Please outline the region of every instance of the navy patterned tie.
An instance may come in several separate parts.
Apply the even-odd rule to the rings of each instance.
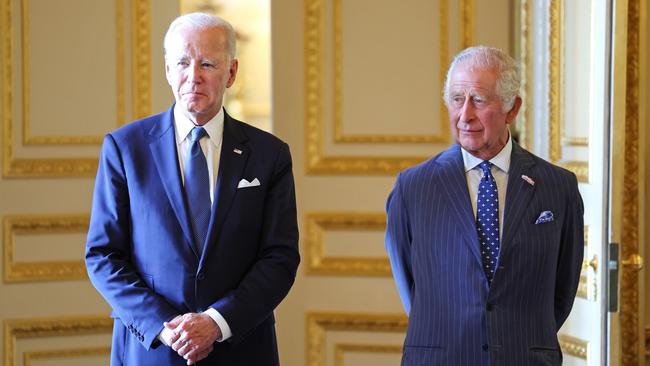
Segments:
[[[188,152],[187,159],[185,163],[184,182],[185,191],[191,214],[191,219],[194,233],[195,245],[200,255],[207,232],[211,214],[210,188],[209,175],[207,161],[200,145],[200,139],[206,135],[206,131],[201,127],[196,127],[191,131],[190,140],[191,144]]]
[[[498,258],[500,241],[499,236],[499,211],[498,192],[496,183],[491,173],[492,162],[484,161],[479,165],[483,172],[483,176],[479,184],[478,190],[477,207],[477,228],[480,245],[482,262],[489,284],[492,281]]]

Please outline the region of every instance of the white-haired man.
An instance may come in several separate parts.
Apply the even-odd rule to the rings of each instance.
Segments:
[[[400,174],[387,203],[388,222],[385,243],[400,296],[409,319],[402,360],[402,366],[453,366],[562,365],[562,356],[557,339],[557,332],[570,313],[577,288],[583,255],[583,207],[575,174],[547,162],[521,148],[512,138],[508,126],[514,122],[522,102],[518,94],[520,79],[515,61],[499,49],[480,46],[468,48],[457,55],[449,68],[444,93],[452,132],[456,144],[433,158]]]
[[[235,55],[235,32],[225,20],[205,14],[194,13],[179,17],[171,23],[164,40],[166,76],[176,101],[168,111],[135,122],[108,134],[103,144],[96,181],[86,252],[86,262],[90,279],[112,308],[115,317],[111,365],[180,365],[184,364],[274,366],[279,364],[272,311],[286,295],[293,283],[299,261],[295,198],[291,159],[288,146],[273,136],[231,118],[222,107],[224,91],[234,83],[238,65]]]

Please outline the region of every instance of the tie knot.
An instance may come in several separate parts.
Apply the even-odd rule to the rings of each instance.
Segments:
[[[491,169],[492,163],[488,161],[484,161],[479,164],[479,165],[482,170],[484,175],[487,176],[487,175],[491,175]]]
[[[207,132],[201,127],[197,127],[193,128],[190,134],[190,138],[191,142],[195,142],[199,140],[207,134]]]

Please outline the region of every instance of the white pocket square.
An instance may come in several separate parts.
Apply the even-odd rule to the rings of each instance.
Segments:
[[[535,225],[553,221],[554,220],[553,213],[550,211],[543,211],[536,220]]]
[[[250,182],[245,179],[241,179],[238,184],[237,188],[244,188],[251,187],[260,186],[260,182],[257,177],[251,181]]]

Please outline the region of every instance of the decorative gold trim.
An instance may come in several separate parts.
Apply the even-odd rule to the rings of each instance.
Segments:
[[[596,269],[589,265],[589,256],[591,253],[589,241],[589,226],[584,224],[584,252],[585,258],[582,264],[582,269],[577,292],[576,296],[592,302],[597,301],[597,288]]]
[[[379,314],[357,313],[316,313],[307,313],[306,320],[307,345],[306,356],[306,364],[309,366],[324,366],[326,358],[326,335],[327,331],[342,331],[398,333],[406,331],[408,319],[405,315],[399,314]]]
[[[151,68],[150,19],[151,15],[149,0],[132,0],[133,28],[133,78],[135,82],[133,86],[133,102],[134,118],[137,119],[143,118],[151,114]]]
[[[559,0],[551,0],[549,7],[549,16],[550,36],[549,51],[550,55],[549,68],[549,160],[575,173],[579,182],[589,183],[589,161],[566,161],[562,160],[562,145],[563,141],[571,146],[586,146],[581,144],[583,138],[573,137],[564,137],[564,127],[562,93],[562,87],[564,83],[564,76],[563,61],[564,57],[562,36],[563,22],[563,2]]]
[[[304,24],[305,30],[304,46],[305,78],[305,149],[306,157],[305,161],[307,174],[357,174],[361,175],[374,174],[392,175],[406,168],[426,160],[428,156],[415,157],[411,156],[404,157],[334,156],[325,156],[322,139],[324,135],[322,91],[323,79],[323,56],[322,41],[325,0],[305,0]],[[441,81],[446,77],[442,66],[448,62],[448,40],[441,36],[439,48],[441,57]],[[442,17],[439,21],[443,36],[447,30],[446,17]],[[441,14],[447,14],[447,0],[440,0]],[[402,138],[392,138],[396,142],[418,142],[419,137],[406,141],[396,141]],[[372,137],[369,142],[386,142],[379,138]],[[441,123],[442,129],[448,133],[449,126],[445,123]],[[446,110],[441,102],[441,116],[445,116]]]
[[[102,143],[103,136],[31,136],[30,96],[30,80],[29,67],[30,63],[29,46],[29,0],[21,0],[21,25],[22,37],[21,41],[22,57],[22,84],[23,96],[22,100],[23,126],[23,145],[97,145]],[[116,35],[116,53],[118,56],[116,60],[116,72],[118,108],[117,112],[118,116],[118,126],[121,125],[124,113],[124,106],[119,104],[120,98],[123,98],[124,91],[123,87],[124,83],[123,77],[124,73],[124,50],[123,37],[124,30],[122,25],[120,28],[120,14],[123,7],[122,0],[115,0],[117,22]]]
[[[16,366],[16,343],[18,339],[23,339],[77,335],[112,333],[113,320],[104,316],[80,316],[78,317],[50,318],[41,318],[19,319],[5,320],[4,325],[4,353],[5,355],[4,366]]]
[[[324,234],[326,230],[384,231],[386,227],[386,216],[382,213],[359,213],[339,212],[335,213],[307,213],[305,218],[306,224],[307,265],[306,274],[361,276],[391,276],[390,264],[388,258],[356,257],[329,257],[324,255]]]
[[[588,138],[586,137],[569,137],[565,136],[561,139],[563,143],[569,146],[584,147],[588,147],[589,145]]]
[[[520,47],[519,51],[520,55],[521,87],[520,93],[523,100],[522,109],[519,115],[524,117],[522,128],[519,129],[520,135],[520,142],[526,149],[533,150],[532,104],[533,102],[531,84],[533,67],[532,62],[532,42],[533,42],[532,21],[531,0],[520,0]]]
[[[335,366],[344,366],[345,362],[344,361],[345,353],[396,353],[401,354],[403,346],[399,345],[387,345],[365,344],[341,343],[337,343],[334,348],[335,356]]]
[[[626,259],[639,254],[639,154],[638,138],[639,134],[639,99],[640,13],[640,0],[628,0],[627,17],[626,93],[625,98],[625,141],[623,191],[623,214],[621,258]],[[640,339],[641,335],[639,329],[639,272],[629,266],[622,266],[620,321],[622,352],[622,366],[639,365]]]
[[[373,134],[345,134],[344,130],[342,113],[343,107],[343,57],[342,16],[342,0],[333,0],[333,29],[334,49],[333,54],[334,76],[334,91],[333,95],[334,105],[333,109],[334,119],[334,141],[337,143],[449,143],[449,128],[447,122],[446,108],[441,100],[441,131],[436,134],[426,135],[395,135]],[[443,71],[440,81],[441,87],[444,82],[444,66],[448,62],[447,57],[447,48],[441,43],[444,39],[446,44],[448,37],[447,16],[448,18],[446,0],[440,0],[438,21],[440,28],[440,36],[439,49],[441,53],[442,62],[440,66]],[[463,24],[463,33],[464,33],[470,25]],[[471,0],[462,0],[465,2],[471,2]]]
[[[4,216],[3,223],[4,281],[7,283],[45,281],[78,280],[87,278],[85,266],[83,260],[67,261],[32,262],[14,262],[15,235],[24,234],[84,233],[88,231],[89,215],[75,215],[35,216]]]
[[[474,0],[460,0],[461,15],[462,35],[462,48],[464,49],[473,45],[474,45]]]
[[[13,150],[13,94],[12,45],[13,25],[11,0],[0,0],[0,17],[4,20],[1,24],[2,30],[0,42],[0,49],[2,56],[0,60],[0,69],[2,73],[2,110],[0,110],[3,126],[3,176],[8,178],[75,177],[93,177],[96,171],[98,162],[96,158],[63,158],[59,159],[43,158],[15,158]],[[149,112],[151,98],[150,65],[145,67],[144,63],[150,61],[149,48],[149,6],[147,0],[133,0],[134,35],[138,42],[133,45],[134,63],[138,63],[139,68],[134,65],[134,88],[139,94],[133,110],[139,113]],[[121,0],[116,0],[116,20],[118,25],[118,57],[124,58],[123,40],[119,43],[119,38],[124,36],[123,4]],[[123,124],[125,120],[124,92],[118,95],[118,123]],[[118,66],[118,90],[125,90],[123,83],[124,75],[119,78],[120,68]],[[145,20],[137,21],[138,16],[144,16]]]
[[[559,334],[558,338],[560,346],[564,354],[570,355],[586,361],[588,365],[588,356],[589,342],[581,339],[577,338],[564,334]]]
[[[32,361],[38,361],[58,359],[64,359],[88,357],[99,356],[110,356],[111,347],[93,347],[89,348],[75,348],[51,350],[33,351],[28,351],[23,353],[23,366],[32,366]]]

